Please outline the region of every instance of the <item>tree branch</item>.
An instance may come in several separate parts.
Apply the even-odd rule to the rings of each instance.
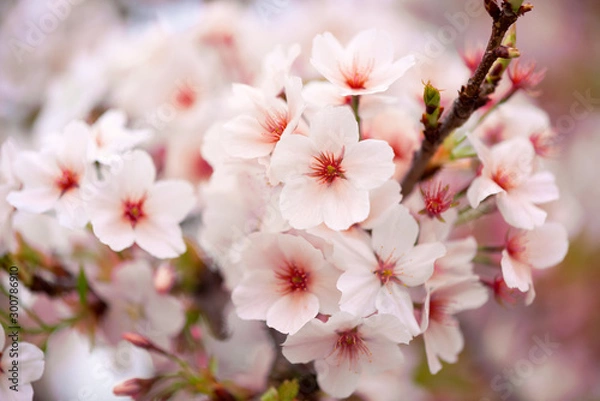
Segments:
[[[404,196],[408,195],[425,174],[429,162],[443,141],[457,128],[463,125],[477,109],[485,105],[489,99],[489,95],[493,93],[498,83],[485,81],[487,76],[495,62],[499,58],[507,51],[502,45],[502,41],[510,26],[514,24],[520,16],[531,10],[533,6],[529,4],[522,5],[516,13],[509,1],[504,0],[501,7],[492,0],[484,0],[486,8],[493,19],[492,31],[485,52],[479,65],[466,84],[462,86],[458,96],[448,113],[443,119],[437,129],[426,129],[425,136],[420,150],[416,153],[410,170],[402,183],[402,192]]]

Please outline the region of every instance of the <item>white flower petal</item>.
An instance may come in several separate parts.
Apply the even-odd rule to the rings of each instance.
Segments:
[[[507,223],[514,227],[530,230],[537,226],[544,224],[547,214],[546,212],[533,204],[526,198],[517,194],[500,193],[496,198],[498,208],[504,219]]]
[[[395,259],[412,248],[417,239],[419,228],[417,222],[411,215],[408,209],[402,205],[396,205],[391,211],[384,216],[381,224],[373,228],[372,233],[372,241],[373,249],[380,259],[385,260],[391,256]]]
[[[187,181],[179,180],[170,180],[156,182],[149,191],[144,206],[144,211],[146,214],[154,217],[168,219],[178,223],[182,221],[195,204],[195,199],[192,186]]]
[[[302,294],[288,294],[276,300],[267,313],[266,323],[270,327],[274,328],[282,333],[289,334],[294,334],[313,318],[316,317],[319,310],[319,303],[318,298],[313,294],[307,292]]]
[[[346,172],[347,178],[355,185],[359,188],[366,189],[373,189],[382,185],[394,174],[395,166],[393,161],[394,153],[390,145],[385,141],[373,139],[366,139],[353,146],[349,147],[344,157],[342,165]]]
[[[511,257],[505,249],[502,253],[501,265],[504,281],[509,288],[516,288],[523,292],[527,291],[532,283],[531,270],[530,266]]]
[[[174,258],[185,252],[186,248],[179,225],[169,221],[163,221],[156,219],[148,218],[138,222],[135,228],[135,242],[143,249],[152,255],[158,258]]]

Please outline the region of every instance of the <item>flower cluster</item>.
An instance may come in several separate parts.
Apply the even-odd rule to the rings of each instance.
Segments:
[[[328,31],[305,33],[295,41],[312,40],[312,47],[289,42],[252,55],[245,52],[245,41],[270,43],[250,27],[236,28],[242,12],[230,5],[208,5],[203,22],[184,34],[152,31],[135,40],[129,37],[96,50],[103,90],[79,93],[76,101],[50,97],[40,116],[60,108],[64,113],[35,121],[33,142],[6,140],[0,153],[0,247],[7,262],[22,264],[22,280],[29,284],[27,307],[51,348],[62,349],[73,341],[90,360],[102,359],[127,341],[145,352],[129,357],[113,393],[138,399],[191,399],[191,394],[207,394],[215,399],[247,399],[265,391],[275,379],[273,361],[293,379],[294,364],[306,364],[324,393],[341,399],[356,392],[368,399],[379,399],[369,383],[385,375],[404,381],[415,353],[415,337],[422,337],[430,373],[437,373],[444,363],[456,363],[465,343],[456,314],[483,306],[491,295],[504,300],[507,288],[525,294],[527,304],[535,299],[533,272],[559,264],[568,250],[567,229],[549,219],[544,205],[559,198],[557,184],[545,163],[557,141],[546,114],[518,90],[533,88],[542,76],[514,67],[510,83],[441,144],[413,192],[402,187],[425,140],[419,120],[434,130],[448,100],[429,82],[424,100],[418,79],[458,86],[478,67],[475,61],[466,66],[458,56],[447,60],[456,76],[424,67],[384,29],[353,30],[344,41]],[[57,84],[68,77],[81,85],[88,77],[75,74],[82,66],[75,62]],[[51,389],[58,369],[41,378],[40,389]],[[37,381],[42,364],[31,349],[36,371],[23,379]],[[84,346],[86,341],[98,346],[96,355]],[[63,388],[55,397],[75,397]],[[93,104],[81,113],[80,104]]]

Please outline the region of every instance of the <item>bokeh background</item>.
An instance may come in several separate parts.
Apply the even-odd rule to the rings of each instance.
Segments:
[[[414,379],[423,389],[423,400],[474,400],[589,401],[600,400],[600,219],[600,80],[600,2],[593,0],[531,0],[536,9],[518,22],[518,45],[524,61],[534,61],[547,71],[535,101],[547,111],[561,138],[561,150],[550,162],[561,187],[561,200],[550,206],[553,217],[567,226],[571,237],[570,251],[562,264],[535,276],[537,297],[532,306],[505,306],[490,301],[483,309],[462,313],[461,320],[467,344],[457,364],[447,366],[435,377],[429,374],[423,358],[415,360]],[[103,58],[91,56],[100,52],[111,35],[142,33],[148,26],[159,26],[170,32],[183,32],[197,25],[208,8],[223,2],[135,0],[2,0],[0,4],[0,139],[12,136],[25,141],[32,140],[44,130],[57,129],[71,118],[88,118],[104,95]],[[256,34],[255,43],[250,39],[244,43],[249,65],[255,63],[274,44],[301,41],[305,58],[310,46],[311,32],[330,30],[346,39],[359,29],[373,26],[396,27],[402,48],[424,52],[444,27],[454,27],[454,33],[433,60],[437,74],[455,74],[442,63],[445,57],[456,57],[461,50],[487,40],[491,20],[484,14],[463,19],[470,0],[327,1],[257,0],[230,3],[240,16],[223,23],[223,29],[235,31],[247,23]],[[62,3],[64,14],[56,28],[31,43],[32,25],[54,5]],[[547,358],[535,359],[530,351],[541,342],[547,343]],[[445,96],[453,96],[458,86],[446,88]],[[397,400],[408,399],[397,393]]]

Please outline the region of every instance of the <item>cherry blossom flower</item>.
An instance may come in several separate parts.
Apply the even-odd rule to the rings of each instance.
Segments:
[[[530,231],[522,230],[509,234],[506,244],[506,248],[502,251],[501,267],[505,283],[510,288],[516,288],[522,292],[533,291],[532,268],[545,269],[560,263],[564,258],[568,249],[568,237],[566,229],[559,223],[547,223]],[[530,304],[533,300],[534,293],[532,292],[525,302]]]
[[[442,367],[440,359],[450,363],[456,363],[458,355],[464,346],[464,340],[457,321],[453,314],[465,310],[479,308],[488,300],[488,292],[475,275],[467,278],[458,278],[447,282],[437,287],[429,289],[423,308],[421,323],[429,368],[432,374],[437,373]]]
[[[287,81],[285,88],[286,102],[277,97],[264,95],[261,91],[245,85],[239,85],[235,86],[237,94],[248,96],[252,103],[252,111],[248,114],[243,114],[235,118],[224,126],[228,134],[224,137],[225,147],[228,153],[234,157],[251,158],[266,156],[271,153],[281,138],[294,132],[299,123],[304,106],[301,94],[302,81],[297,77]]]
[[[185,181],[173,180],[155,182],[156,171],[150,156],[145,152],[137,150],[123,156],[123,164],[116,164],[106,182],[94,189],[88,205],[93,231],[100,241],[116,251],[120,251],[136,243],[143,249],[157,258],[173,258],[184,252],[186,248],[179,225],[194,205],[195,199],[191,185]]]
[[[89,129],[84,122],[73,122],[66,127],[63,134],[57,141],[38,152],[30,151],[24,151],[18,155],[14,165],[14,170],[17,177],[23,184],[22,190],[8,193],[7,200],[17,209],[33,213],[43,213],[51,210],[55,210],[60,223],[68,227],[83,227],[88,220],[80,190],[86,180],[87,164],[85,157],[88,148],[89,138]]]
[[[373,228],[370,243],[360,240],[349,240],[334,249],[334,262],[345,271],[338,281],[337,286],[342,293],[340,309],[358,316],[367,316],[375,312],[393,314],[405,324],[413,335],[417,335],[420,331],[413,313],[413,303],[406,286],[412,287],[424,284],[433,273],[434,261],[444,255],[446,248],[439,242],[415,245],[418,234],[418,225],[405,207],[399,205],[387,214],[384,222]]]
[[[549,202],[558,199],[559,194],[552,173],[546,171],[534,172],[533,165],[535,151],[530,141],[521,137],[516,137],[488,148],[484,145],[475,136],[468,136],[474,147],[483,165],[480,176],[476,177],[468,189],[467,194],[471,207],[475,208],[490,195],[496,195],[497,207],[507,223],[517,228],[530,229],[542,225],[545,221],[547,213],[535,205]]]
[[[344,49],[332,34],[328,32],[316,36],[313,41],[311,63],[322,75],[339,88],[340,94],[345,95],[356,95],[371,94],[387,90],[390,85],[398,79],[411,67],[415,64],[415,57],[411,55],[402,58],[394,62],[393,57],[394,49],[391,37],[385,32],[376,29],[372,29],[361,32],[352,39]]]
[[[369,191],[383,185],[394,173],[393,152],[389,145],[383,141],[370,139],[359,142],[358,127],[350,109],[343,107],[327,108],[316,115],[312,122],[310,136],[292,135],[282,138],[272,155],[271,164],[271,173],[275,179],[284,182],[280,200],[281,214],[289,221],[291,226],[298,229],[304,229],[316,226],[323,222],[332,229],[343,230],[368,217],[370,208]]]
[[[318,383],[322,389],[332,396],[342,398],[346,397],[356,390],[360,376],[364,373],[378,373],[397,368],[403,359],[398,344],[409,342],[411,337],[406,328],[390,315],[378,315],[363,319],[343,312],[334,315],[326,322],[314,319],[296,334],[289,336],[283,345],[282,353],[291,363],[307,363],[314,360]]]
[[[324,259],[323,254],[303,238],[286,234],[268,234],[262,233],[251,236],[250,243],[242,256],[245,272],[243,280],[233,291],[232,298],[241,319],[251,319],[266,320],[266,324],[283,333],[293,334],[319,313],[331,314],[338,309],[339,293],[335,288],[335,283],[340,273]]]
[[[36,346],[30,343],[20,341],[20,337],[21,333],[10,329],[5,333],[4,328],[0,324],[0,399],[8,401],[31,401],[33,398],[33,391],[31,383],[40,379],[44,370],[44,353]],[[12,343],[18,340],[18,356],[14,356],[15,352],[11,351]],[[8,336],[9,342],[5,342]]]
[[[110,164],[114,157],[127,151],[138,145],[149,137],[149,132],[141,130],[128,130],[125,126],[127,120],[125,113],[119,110],[109,110],[102,115],[90,129],[91,135],[90,145],[88,151],[88,159],[91,161],[97,161],[104,164]]]
[[[11,192],[18,190],[21,184],[15,173],[13,165],[18,152],[16,145],[13,140],[9,138],[2,145],[0,149],[0,253],[4,253],[13,246],[14,240],[12,226],[12,217],[15,209],[7,200],[7,195]]]
[[[169,339],[181,331],[185,322],[185,318],[183,306],[175,297],[159,293],[153,286],[153,273],[149,264],[142,260],[130,261],[117,267],[109,283],[98,282],[95,287],[100,295],[108,303],[108,310],[102,321],[102,326],[107,337],[113,344],[117,344],[121,339],[123,333],[131,331],[142,334],[161,347],[169,348]]]

